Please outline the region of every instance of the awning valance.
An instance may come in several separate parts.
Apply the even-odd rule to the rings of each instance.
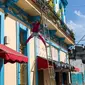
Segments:
[[[48,67],[52,67],[52,63],[51,62],[44,58],[38,56],[37,61],[38,70],[43,69],[47,69]],[[47,63],[49,62],[49,64]]]
[[[55,63],[54,61],[54,65],[55,71],[57,71],[68,72],[74,70],[74,66],[71,65],[67,63],[61,62],[56,61]]]
[[[78,72],[79,70],[79,68],[77,68],[67,63],[56,61],[54,61],[53,64],[55,71],[55,72],[59,72],[62,71],[63,72],[76,71]],[[39,56],[37,56],[37,64],[38,70],[45,69],[47,69],[49,66],[51,69],[52,65],[52,61],[51,61]]]
[[[28,61],[28,57],[23,55],[24,54],[18,53],[20,52],[17,52],[14,50],[4,45],[0,44],[0,58],[3,58],[4,59],[4,63],[10,62],[11,63],[16,63],[14,62],[23,63],[27,63]]]

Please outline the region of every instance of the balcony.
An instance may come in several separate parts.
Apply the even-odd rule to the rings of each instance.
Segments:
[[[74,39],[75,41],[74,34],[67,26],[58,16],[54,11],[52,7],[47,3],[44,3],[43,0],[19,0],[17,4],[17,6],[21,8],[30,15],[33,16],[39,16],[37,15],[41,16],[41,6],[46,6],[44,7],[48,9],[46,11],[42,9],[42,20],[44,21],[43,24],[45,24],[46,23],[49,29],[52,30],[57,30],[56,35],[62,38],[63,36],[65,38],[65,42],[68,44],[74,44]]]
[[[36,0],[38,1],[34,0],[33,0],[31,1],[35,1],[34,2],[39,8],[43,6],[45,6],[47,10],[46,12],[43,7],[42,11],[47,15],[47,17],[51,20],[53,20],[51,21],[55,23],[53,24],[57,24],[59,29],[66,35],[74,42],[75,38],[74,39],[74,34],[67,26],[59,17],[58,15],[54,10],[52,6],[49,5],[51,4],[44,2],[42,1],[44,0],[40,1],[42,0]],[[49,14],[50,14],[50,15],[49,16]]]
[[[20,20],[26,24],[27,23],[28,25],[30,20],[31,20],[34,21],[32,20],[33,18],[33,17],[37,16],[41,16],[43,21],[43,24],[46,24],[48,26],[49,30],[56,30],[56,34],[55,38],[57,36],[61,38],[65,38],[65,43],[70,44],[74,44],[74,36],[73,32],[71,32],[64,22],[60,19],[53,9],[52,6],[51,6],[47,3],[40,0],[35,1],[33,0],[18,0],[18,3],[14,4],[11,4],[13,2],[7,2],[9,3],[8,6],[9,4],[8,10],[6,10],[5,6],[6,7],[3,3],[0,7],[1,9],[1,6],[3,10],[7,11],[14,16],[18,18]],[[41,7],[43,6],[43,8],[41,11]],[[42,17],[41,15],[42,13]],[[29,17],[30,19],[29,21]]]

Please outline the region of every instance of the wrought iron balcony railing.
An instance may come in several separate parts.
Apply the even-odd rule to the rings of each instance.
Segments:
[[[45,13],[48,18],[55,24],[57,24],[59,29],[68,37],[74,42],[75,40],[74,34],[67,26],[58,16],[58,15],[54,10],[53,6],[50,6],[49,3],[46,2],[46,0],[32,0],[40,9],[41,7],[41,11]]]

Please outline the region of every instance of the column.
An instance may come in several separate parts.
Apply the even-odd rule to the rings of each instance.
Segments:
[[[35,76],[36,82],[35,80],[35,85],[38,85],[38,74],[37,61],[37,37],[34,37],[34,50],[35,62]]]
[[[60,61],[60,49],[58,49],[58,61]]]

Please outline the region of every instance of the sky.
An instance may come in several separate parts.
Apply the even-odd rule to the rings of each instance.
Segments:
[[[66,10],[66,22],[69,28],[74,31],[76,40],[76,44],[82,37],[83,36],[85,35],[85,0],[68,0],[68,4]],[[79,44],[81,44],[81,43],[85,45],[85,41],[81,41]],[[85,40],[85,38],[83,39],[84,40]]]

